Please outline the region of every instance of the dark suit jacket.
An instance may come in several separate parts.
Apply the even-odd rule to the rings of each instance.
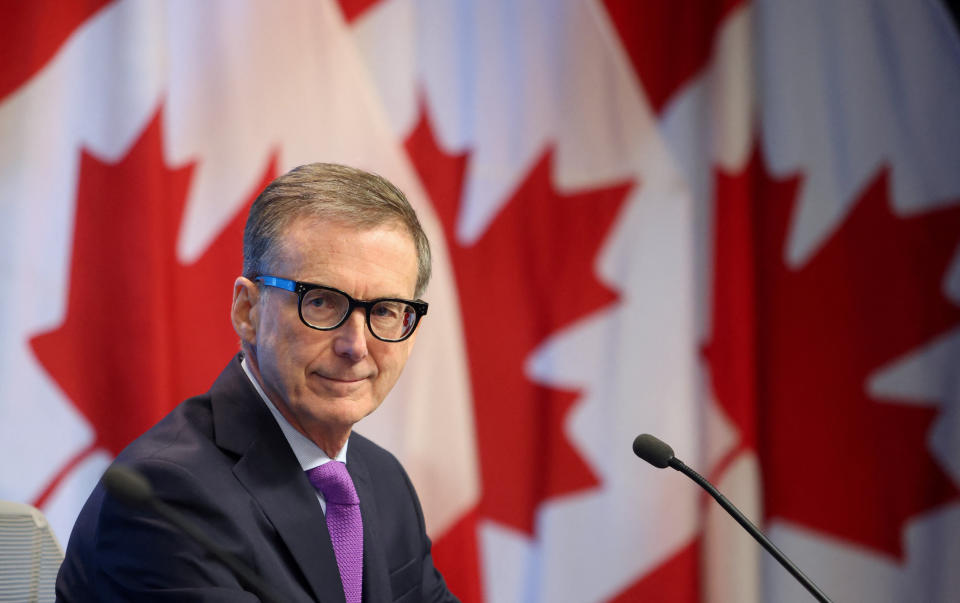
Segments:
[[[217,543],[247,564],[289,602],[343,603],[344,597],[334,554],[319,501],[279,427],[234,357],[207,394],[186,400],[120,454],[115,461],[134,467],[148,477],[158,497],[186,515]],[[133,510],[107,493],[99,483],[84,506],[73,529],[56,585],[57,601],[257,601],[224,565],[150,510]],[[420,504],[410,480],[395,456],[355,433],[350,437],[347,465],[359,495],[364,528],[363,600],[369,602],[455,601],[433,564]]]

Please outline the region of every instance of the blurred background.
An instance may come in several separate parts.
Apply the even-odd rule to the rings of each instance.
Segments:
[[[432,238],[436,274],[425,297],[431,304],[405,375],[383,406],[356,428],[401,457],[422,497],[438,565],[464,602],[809,601],[808,594],[693,483],[672,471],[657,471],[631,453],[632,438],[647,431],[671,443],[678,457],[710,479],[837,601],[955,601],[960,599],[960,81],[960,40],[952,6],[939,0],[763,1],[500,0],[150,1],[37,0],[0,2],[0,476],[0,499],[36,504],[48,517],[64,546],[80,506],[113,456],[181,400],[205,390],[239,346],[228,317],[233,280],[241,271],[240,236],[247,206],[271,177],[313,160],[348,163],[384,174],[407,192]]]

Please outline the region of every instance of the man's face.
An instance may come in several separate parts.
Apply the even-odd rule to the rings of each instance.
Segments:
[[[348,434],[352,425],[376,409],[397,381],[411,351],[415,335],[403,342],[385,342],[375,339],[367,328],[363,309],[356,309],[343,325],[332,331],[309,329],[298,317],[296,293],[262,286],[250,316],[254,327],[253,362],[268,396],[291,423],[324,448],[337,448],[336,440]],[[417,276],[417,256],[412,237],[401,226],[391,224],[365,230],[340,222],[322,222],[310,217],[294,220],[283,235],[282,244],[270,269],[274,276],[335,287],[362,301],[385,297],[414,298]]]

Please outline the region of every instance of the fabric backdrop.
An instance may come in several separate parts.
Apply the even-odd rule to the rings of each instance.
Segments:
[[[647,431],[671,443],[678,457],[712,480],[837,601],[956,601],[960,596],[960,115],[960,38],[947,10],[936,0],[811,1],[449,0],[233,1],[40,0],[2,3],[0,57],[0,498],[33,503],[47,514],[64,544],[83,499],[116,453],[183,398],[204,390],[238,346],[227,317],[245,209],[269,179],[301,163],[332,160],[378,171],[407,191],[432,239],[437,264],[415,353],[394,393],[357,429],[394,451],[406,464],[423,500],[437,562],[464,602],[807,601],[809,595],[693,483],[672,471],[658,471],[632,455],[632,438]]]

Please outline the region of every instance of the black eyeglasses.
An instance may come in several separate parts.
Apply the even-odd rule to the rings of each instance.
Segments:
[[[397,298],[383,298],[366,301],[356,300],[346,293],[335,288],[272,276],[264,275],[253,279],[267,286],[294,292],[298,295],[298,311],[301,321],[310,328],[326,331],[340,327],[352,313],[354,309],[359,307],[365,310],[366,324],[370,331],[377,339],[388,342],[397,342],[405,340],[412,335],[422,317],[427,313],[428,303],[421,300],[408,300]]]

